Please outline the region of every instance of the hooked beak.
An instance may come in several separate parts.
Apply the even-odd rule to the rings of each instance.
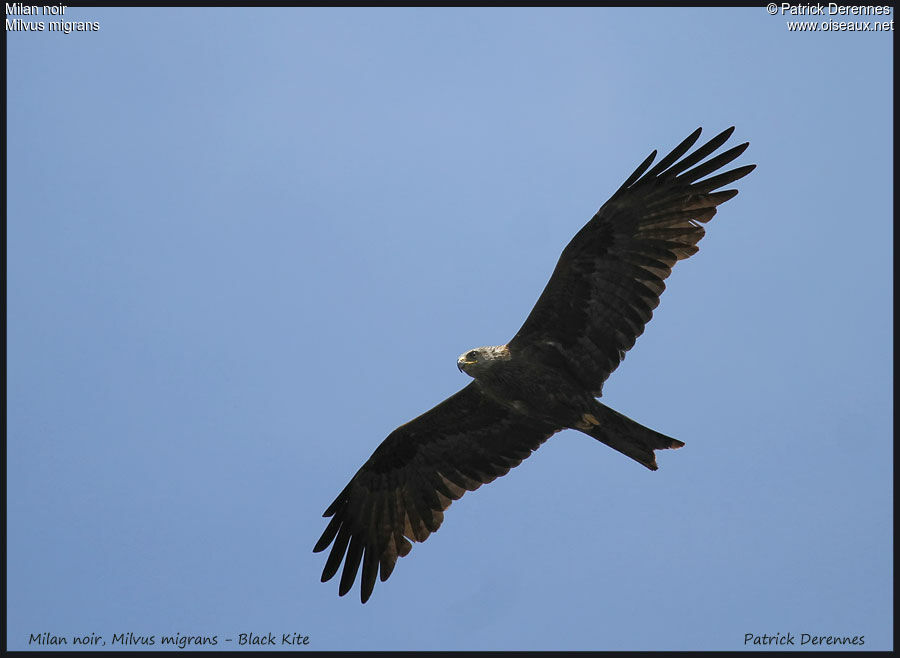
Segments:
[[[463,359],[459,359],[457,363],[458,368],[460,372],[465,372],[465,370],[464,366],[472,365],[476,361],[472,361]]]

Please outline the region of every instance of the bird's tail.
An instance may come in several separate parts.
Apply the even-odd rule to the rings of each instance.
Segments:
[[[651,470],[658,470],[658,468],[653,450],[680,448],[686,444],[648,428],[604,405],[598,402],[592,413],[584,415],[576,427],[614,449],[637,461]]]

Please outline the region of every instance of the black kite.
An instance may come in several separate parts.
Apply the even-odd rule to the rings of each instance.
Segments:
[[[464,494],[507,473],[555,433],[568,427],[580,430],[653,470],[657,469],[654,450],[681,447],[683,443],[645,427],[597,401],[604,383],[645,329],[675,263],[696,253],[706,223],[716,214],[717,206],[734,197],[738,190],[714,191],[747,175],[756,165],[744,166],[704,179],[744,153],[746,142],[699,164],[728,140],[733,126],[682,159],[702,132],[697,129],[649,171],[656,150],[635,171],[566,246],[545,289],[521,329],[506,345],[473,349],[460,356],[457,367],[475,380],[429,411],[396,429],[381,443],[323,515],[332,518],[313,550],[318,553],[334,542],[322,575],[323,582],[332,578],[344,561],[338,594],[348,593],[362,564],[361,601],[367,602],[378,576],[386,581],[399,558],[410,553],[412,541],[422,542],[442,524],[444,510]]]

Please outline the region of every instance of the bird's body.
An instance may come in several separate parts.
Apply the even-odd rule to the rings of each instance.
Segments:
[[[473,350],[460,357],[460,369],[474,378],[482,394],[512,411],[557,427],[573,427],[576,420],[591,410],[595,399],[584,391],[563,371],[543,362],[526,359],[511,352],[506,345],[496,347]],[[474,352],[482,354],[475,363],[466,363],[465,357]],[[492,354],[504,355],[491,358]]]
[[[459,358],[458,363],[460,370],[472,376],[482,395],[507,409],[536,423],[543,423],[555,429],[577,429],[606,442],[597,436],[608,424],[599,420],[608,418],[610,409],[599,402],[579,384],[566,369],[563,360],[552,358],[557,349],[554,345],[547,345],[548,350],[537,352],[546,359],[523,358],[505,345],[471,350]],[[468,355],[477,355],[477,361],[467,361]],[[680,447],[680,442],[674,442],[679,445],[666,445],[657,447]],[[655,471],[655,462],[646,464]],[[651,429],[643,428],[655,435]]]
[[[654,450],[681,447],[684,443],[643,426],[597,401],[604,383],[650,320],[674,263],[692,255],[718,205],[737,195],[737,190],[713,191],[748,174],[754,164],[700,180],[739,156],[748,144],[739,145],[698,165],[729,138],[732,127],[682,159],[700,135],[699,128],[649,171],[656,152],[650,155],[567,245],[544,291],[522,327],[506,345],[477,348],[460,355],[457,366],[475,380],[436,407],[396,429],[379,446],[324,514],[332,519],[314,549],[317,553],[333,544],[321,580],[331,579],[344,561],[339,594],[348,592],[362,566],[361,599],[367,601],[377,577],[387,580],[398,558],[408,554],[412,541],[423,541],[439,527],[450,502],[509,471],[557,431],[570,428],[584,432],[654,471],[657,467]]]

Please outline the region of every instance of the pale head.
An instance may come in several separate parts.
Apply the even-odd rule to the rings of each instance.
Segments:
[[[461,355],[458,359],[458,366],[459,370],[473,377],[496,362],[510,360],[510,354],[506,345],[488,346],[471,349]]]

